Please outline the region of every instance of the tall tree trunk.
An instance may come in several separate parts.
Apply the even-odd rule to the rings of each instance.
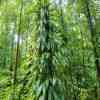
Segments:
[[[40,7],[39,12],[40,12],[38,17],[40,22],[39,33],[38,31],[39,35],[38,34],[39,38],[38,36],[39,42],[39,48],[38,50],[39,62],[41,62],[41,59],[43,63],[39,66],[39,71],[40,75],[38,79],[41,80],[41,84],[45,84],[43,83],[46,82],[48,79],[48,84],[49,84],[46,89],[46,93],[45,95],[41,94],[44,96],[44,100],[49,100],[49,88],[54,84],[52,83],[54,76],[54,69],[53,60],[52,62],[53,58],[54,50],[53,52],[51,45],[48,49],[49,42],[50,36],[49,38],[51,30],[50,25],[50,21],[49,23],[50,19],[49,7],[50,3],[49,5],[49,0],[41,0],[39,1]],[[39,96],[35,98],[39,98],[36,100],[38,100],[42,97]]]
[[[10,64],[10,68],[9,68],[11,75],[11,80],[12,78],[12,74],[14,63],[14,37],[15,33],[14,35],[15,31],[15,25],[16,27],[15,23],[16,24],[15,22],[14,25],[13,30],[11,27],[12,32],[11,37],[11,53]]]
[[[40,57],[45,53],[49,53],[49,55],[47,59],[47,64],[45,65],[45,69],[47,69],[47,70],[46,74],[47,72],[51,77],[52,75],[52,52],[51,48],[49,49],[48,49],[46,44],[45,46],[43,42],[44,42],[47,44],[50,42],[48,41],[49,39],[50,26],[49,25],[49,14],[48,9],[49,5],[45,2],[44,1],[43,5],[40,6],[42,6],[41,10],[40,14],[41,12],[41,19],[40,32],[40,41],[41,39],[40,44],[39,53]],[[43,40],[42,36],[44,36],[44,41]],[[44,49],[41,47],[44,46]],[[43,0],[45,1],[46,1],[47,0]]]
[[[95,58],[95,62],[97,73],[97,97],[98,95],[97,100],[99,96],[98,91],[98,90],[100,86],[99,87],[100,83],[100,67],[99,56],[97,50],[98,49],[96,43],[97,43],[96,36],[96,31],[95,31],[93,23],[92,18],[90,11],[89,5],[89,1],[86,1],[86,13],[87,11],[86,15],[88,22],[89,27],[91,34],[91,40],[93,47],[94,54]]]
[[[16,95],[17,87],[17,80],[18,82],[17,77],[17,72],[18,68],[20,65],[20,41],[21,31],[22,17],[23,4],[23,0],[21,2],[20,14],[19,17],[19,24],[18,28],[19,26],[18,31],[17,37],[18,36],[17,40],[16,53],[15,64],[13,76],[13,100],[16,100],[17,98],[16,99],[17,95],[16,97],[17,93]]]

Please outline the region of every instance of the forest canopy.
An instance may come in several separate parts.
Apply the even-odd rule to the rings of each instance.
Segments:
[[[0,100],[100,100],[100,0],[0,0]]]

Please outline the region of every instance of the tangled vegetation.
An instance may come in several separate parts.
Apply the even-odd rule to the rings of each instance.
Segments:
[[[100,100],[100,1],[98,0],[0,0],[0,100]]]

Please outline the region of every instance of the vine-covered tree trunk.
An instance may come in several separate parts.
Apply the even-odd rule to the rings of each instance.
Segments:
[[[94,54],[95,58],[95,64],[97,72],[97,82],[98,80],[97,87],[97,99],[100,99],[98,98],[99,96],[99,92],[98,94],[99,90],[98,92],[100,85],[100,68],[99,55],[97,51],[98,51],[97,44],[98,44],[97,41],[97,36],[96,38],[97,35],[96,30],[95,30],[92,18],[89,6],[89,1],[86,1],[86,15],[88,22],[89,27],[91,34],[91,40],[93,47]]]
[[[59,83],[56,83],[59,80],[56,80],[55,75],[55,67],[53,63],[53,57],[55,54],[55,49],[51,46],[54,45],[55,47],[55,44],[51,44],[52,42],[50,41],[52,41],[50,37],[52,35],[56,33],[51,34],[53,33],[52,32],[51,27],[54,27],[50,25],[50,16],[51,18],[50,13],[50,5],[49,0],[40,0],[38,3],[40,7],[39,10],[38,18],[39,22],[38,33],[38,42],[39,46],[38,48],[39,66],[38,79],[37,84],[39,81],[38,87],[44,86],[44,88],[42,88],[40,94],[38,94],[38,89],[36,90],[35,88],[35,92],[39,95],[37,97],[36,95],[36,100],[41,100],[39,99],[48,100],[57,100],[58,97],[60,99],[58,100],[62,100],[62,96],[60,96],[57,94],[55,93],[58,92],[60,90],[58,86]],[[56,90],[56,88],[57,86],[58,91],[56,91]],[[54,85],[54,80],[55,82],[55,83]],[[56,87],[55,84],[57,84]]]

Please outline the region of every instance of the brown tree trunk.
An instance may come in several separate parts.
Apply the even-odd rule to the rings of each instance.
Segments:
[[[22,17],[23,4],[23,0],[21,2],[20,14],[19,19],[19,24],[18,28],[19,26],[18,31],[18,35],[17,33],[18,37],[17,40],[16,53],[15,63],[13,75],[13,100],[16,100],[16,93],[17,89],[16,91],[17,87],[17,72],[18,68],[20,65],[20,41],[21,31]]]

